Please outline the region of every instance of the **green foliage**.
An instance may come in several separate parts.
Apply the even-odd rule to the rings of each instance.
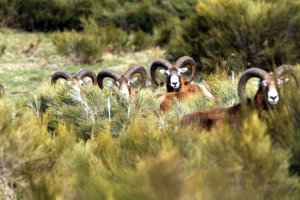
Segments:
[[[106,25],[102,27],[98,26],[95,20],[91,18],[86,19],[81,19],[83,26],[83,32],[70,31],[58,32],[52,34],[52,40],[58,51],[61,54],[69,56],[74,62],[81,63],[87,63],[92,64],[97,62],[101,60],[104,49],[113,52],[124,51],[128,50],[135,51],[142,50],[149,47],[153,45],[153,41],[152,36],[144,32],[140,31],[130,34],[129,34],[113,25]]]
[[[80,33],[73,31],[64,31],[66,32],[62,32],[54,33],[52,36],[52,40],[55,46],[56,46],[59,53],[69,56],[74,62],[81,63],[87,63],[92,64],[100,60],[101,60],[103,52],[103,46],[101,38],[100,38],[95,35],[90,34],[86,33]]]
[[[0,18],[3,19],[2,24],[12,27],[20,27],[28,31],[39,30],[45,31],[54,30],[74,29],[78,30],[81,29],[80,17],[90,17],[97,21],[101,27],[110,24],[119,27],[128,33],[130,32],[141,31],[149,33],[153,31],[154,27],[162,21],[167,21],[168,18],[176,16],[182,19],[186,17],[190,12],[194,10],[196,0],[181,1],[177,0],[157,1],[156,0],[128,1],[111,0],[107,1],[99,0],[70,0],[66,1],[62,0],[49,0],[51,1],[30,0],[25,2],[21,0],[1,0],[0,5]]]
[[[169,18],[176,16],[182,19],[186,17],[194,8],[196,1],[194,0],[183,1],[175,0],[160,1],[152,0],[142,0],[125,1],[114,0],[110,1],[100,1],[96,3],[93,9],[93,14],[96,20],[101,24],[105,24],[108,22],[112,22],[119,27],[120,27],[127,32],[140,31],[151,33],[154,29],[154,27],[163,21],[167,22]]]
[[[91,14],[90,10],[92,5],[92,1],[80,0],[70,0],[66,1],[58,0],[45,1],[35,0],[31,0],[27,1],[19,0],[7,1],[5,0],[0,3],[1,7],[0,12],[0,17],[3,17],[5,24],[11,26],[16,27],[20,27],[28,31],[39,30],[45,31],[69,28],[80,29],[80,18]]]
[[[299,164],[300,152],[299,144],[300,136],[299,126],[300,118],[299,113],[300,109],[298,105],[297,98],[296,98],[299,94],[299,90],[292,81],[290,83],[282,88],[280,92],[282,97],[280,101],[280,106],[276,107],[271,116],[267,118],[268,124],[268,134],[270,134],[274,141],[282,147],[288,149],[292,154],[291,161],[290,159],[291,164],[290,169],[294,173],[300,174],[300,162]]]
[[[245,68],[258,66],[269,70],[274,64],[278,65],[286,62],[291,63],[295,62],[298,58],[299,45],[294,41],[298,41],[300,36],[298,31],[299,23],[299,19],[298,15],[300,7],[293,1],[267,1],[209,0],[207,1],[198,1],[197,12],[183,22],[180,32],[175,36],[168,46],[167,53],[174,58],[184,55],[189,55],[199,61],[201,68],[209,71],[213,71],[216,64],[225,63],[230,66],[231,69],[238,70]]]
[[[128,46],[132,49],[136,51],[146,49],[148,47],[152,46],[153,42],[152,36],[141,31],[138,31],[131,35]]]
[[[237,129],[225,124],[210,131],[193,130],[180,127],[177,121],[181,115],[194,110],[231,105],[237,101],[236,88],[237,80],[227,80],[227,71],[219,71],[214,78],[211,74],[206,78],[216,99],[209,102],[200,95],[190,98],[183,102],[177,102],[170,113],[163,115],[158,111],[160,100],[156,98],[156,94],[149,90],[142,90],[129,101],[121,96],[115,88],[99,89],[88,84],[80,89],[57,84],[55,88],[45,84],[33,93],[24,97],[13,100],[0,98],[0,134],[1,164],[13,172],[11,179],[14,181],[15,191],[19,199],[148,199],[279,199],[299,199],[300,193],[299,177],[290,173],[290,168],[294,172],[299,163],[299,105],[297,101],[299,94],[292,83],[281,89],[280,104],[273,109],[270,114],[261,119],[254,113],[249,110],[240,128]],[[107,100],[110,96],[112,120],[108,120]]]
[[[155,44],[159,46],[164,46],[168,44],[176,34],[179,30],[178,30],[180,26],[180,21],[177,17],[175,18],[171,18],[167,21],[163,21],[154,28],[154,36]]]

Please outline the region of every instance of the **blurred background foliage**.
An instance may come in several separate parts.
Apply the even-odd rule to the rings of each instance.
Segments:
[[[77,55],[78,62],[87,63],[93,63],[101,61],[101,55],[106,51],[133,51],[145,49],[151,46],[160,46],[165,48],[167,57],[174,60],[183,55],[191,55],[199,64],[199,69],[210,72],[214,71],[216,65],[228,65],[231,69],[240,71],[246,68],[258,66],[269,70],[273,66],[285,63],[294,64],[299,57],[300,46],[298,42],[300,37],[299,31],[300,25],[300,4],[295,0],[254,1],[222,0],[190,0],[186,1],[172,0],[144,0],[140,1],[108,0],[71,0],[67,1],[57,0],[46,1],[34,0],[27,1],[19,0],[0,0],[0,12],[1,26],[15,27],[30,31],[37,31],[56,32],[52,38],[59,51],[65,55]]]
[[[200,62],[200,65],[204,70],[213,71],[216,64],[225,63],[229,65],[231,69],[240,70],[241,68],[258,67],[266,69],[272,68],[272,66],[279,65],[283,63],[295,63],[299,58],[299,44],[294,41],[298,41],[300,36],[297,30],[299,29],[299,5],[298,1],[288,0],[261,1],[217,0],[208,0],[206,1],[200,1],[197,5],[196,13],[194,13],[182,23],[182,27],[180,32],[175,39],[171,40],[167,48],[168,54],[173,57],[177,57],[180,55],[191,55]]]

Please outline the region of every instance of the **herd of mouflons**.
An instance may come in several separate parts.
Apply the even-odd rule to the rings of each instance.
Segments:
[[[243,118],[243,111],[245,106],[254,108],[260,117],[263,112],[270,110],[270,106],[277,104],[280,98],[277,88],[289,80],[287,76],[293,78],[297,86],[299,85],[294,67],[290,65],[283,65],[278,67],[275,71],[269,73],[262,69],[258,68],[252,68],[248,69],[241,74],[238,84],[238,95],[241,102],[230,107],[213,109],[204,111],[197,111],[183,116],[180,121],[182,126],[189,126],[204,129],[209,129],[223,121],[235,125],[240,125]],[[192,84],[196,71],[196,63],[190,56],[183,56],[177,60],[174,64],[165,59],[160,59],[156,60],[151,64],[150,71],[151,79],[155,85],[166,87],[166,92],[156,96],[164,98],[160,105],[160,110],[165,113],[172,107],[174,100],[183,100],[188,96],[201,93],[209,100],[214,100],[213,96],[205,85]],[[72,86],[78,86],[83,85],[92,80],[93,85],[97,85],[102,89],[104,88],[103,79],[108,78],[113,79],[106,84],[113,86],[117,86],[121,94],[128,98],[134,98],[136,92],[132,84],[140,78],[133,75],[140,75],[142,80],[138,90],[147,87],[147,71],[143,66],[135,65],[122,74],[113,70],[104,69],[97,74],[88,69],[84,69],[74,75],[68,73],[63,71],[58,71],[53,74],[51,80],[52,85],[56,84],[57,80],[61,79],[65,79],[68,84]],[[246,84],[249,79],[254,77],[259,78],[258,89],[253,99],[247,99],[245,93]],[[157,70],[166,77],[165,82],[162,82],[156,74]],[[191,69],[191,75],[189,80],[185,80],[184,73]],[[0,83],[0,97],[4,94],[4,87]],[[88,77],[91,79],[84,79]]]

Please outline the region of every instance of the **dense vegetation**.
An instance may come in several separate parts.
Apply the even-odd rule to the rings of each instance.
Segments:
[[[254,66],[269,68],[281,63],[299,63],[299,5],[297,1],[291,0],[258,1],[220,0],[167,0],[163,1],[155,0],[130,1],[116,0],[28,0],[0,0],[0,82],[6,89],[4,97],[0,97],[0,199],[7,198],[11,188],[18,199],[223,199],[300,199],[300,106],[298,102],[300,90],[289,84],[280,89],[280,101],[267,115],[260,118],[251,110],[247,110],[246,117],[240,127],[233,127],[227,123],[210,131],[182,128],[178,120],[185,114],[198,110],[230,106],[238,102],[237,89],[238,75],[234,78],[228,77],[232,69],[239,71]],[[199,64],[199,69],[213,74],[200,73],[215,97],[215,101],[209,101],[202,95],[193,96],[182,102],[175,102],[170,112],[164,114],[159,111],[161,99],[155,97],[165,89],[146,89],[139,92],[136,97],[128,101],[119,94],[116,88],[107,88],[103,90],[88,84],[79,90],[59,83],[54,87],[49,85],[51,74],[57,70],[77,73],[81,68],[89,68],[97,72],[105,68],[114,68],[122,72],[134,63],[148,68],[152,61],[163,56],[164,51],[157,47],[165,49],[165,57],[175,59],[183,55],[191,55]],[[251,80],[248,87],[251,96],[256,89]],[[108,98],[111,104],[111,121],[108,116]],[[19,28],[13,30],[1,27]],[[297,65],[298,77],[300,71]]]
[[[141,91],[136,98],[128,102],[113,89],[101,91],[96,87],[86,85],[80,92],[69,87],[58,85],[55,89],[45,84],[33,93],[12,101],[5,98],[0,101],[1,117],[0,130],[1,158],[3,166],[13,170],[13,179],[18,198],[25,199],[52,199],[56,198],[71,199],[77,198],[100,199],[203,199],[278,199],[279,196],[286,199],[298,199],[300,195],[300,178],[293,173],[299,171],[299,117],[300,109],[297,99],[299,92],[291,85],[281,89],[282,96],[280,105],[273,110],[268,120],[259,121],[255,113],[249,112],[240,129],[233,128],[227,125],[209,132],[190,129],[182,129],[178,123],[179,116],[194,110],[231,105],[237,101],[236,88],[237,81],[227,80],[226,71],[207,78],[208,82],[216,96],[215,102],[208,101],[201,95],[189,98],[186,102],[177,102],[170,113],[163,115],[158,110],[160,101],[151,90]],[[108,120],[107,100],[110,96],[112,119]],[[112,96],[112,91],[118,94]]]
[[[111,0],[106,1],[100,0],[92,0],[84,1],[80,0],[64,1],[60,0],[42,1],[36,0],[24,1],[20,0],[6,1],[2,0],[0,4],[0,17],[2,26],[15,27],[33,31],[60,31],[54,34],[53,41],[61,53],[73,57],[77,57],[76,62],[83,63],[95,63],[101,61],[103,52],[110,51],[135,51],[144,49],[150,46],[158,46],[165,47],[167,56],[174,60],[183,55],[191,55],[199,64],[199,69],[211,72],[215,70],[215,66],[224,65],[232,69],[241,71],[246,68],[257,66],[268,69],[273,66],[285,63],[295,64],[299,58],[298,54],[300,47],[298,43],[300,36],[299,32],[300,22],[299,18],[300,5],[294,0],[257,1],[221,0],[197,0],[181,1],[175,0],[159,1],[153,0],[133,1]]]
[[[274,65],[278,66],[284,63],[296,63],[299,59],[299,45],[296,41],[300,39],[299,29],[300,21],[299,15],[300,7],[297,1],[290,0],[260,1],[218,0],[219,1],[210,0],[206,1],[199,1],[196,12],[182,23],[181,31],[171,40],[167,48],[168,53],[173,57],[177,57],[181,55],[191,55],[200,62],[200,66],[204,69],[209,71],[213,71],[216,65],[227,65],[236,70],[243,68],[256,67],[258,66],[262,68],[269,69]]]
[[[0,16],[4,25],[19,27],[25,30],[33,31],[36,30],[45,31],[71,29],[81,29],[80,18],[92,18],[99,22],[100,27],[101,26],[109,24],[113,24],[121,28],[127,32],[137,31],[152,32],[155,25],[168,20],[168,18],[176,16],[181,19],[184,19],[189,13],[193,11],[196,1],[194,0],[181,1],[177,0],[166,0],[162,1],[152,0],[134,0],[130,1],[118,0],[71,0],[67,1],[61,0],[31,0],[27,1],[21,0],[14,0],[10,1],[4,0],[0,0]]]

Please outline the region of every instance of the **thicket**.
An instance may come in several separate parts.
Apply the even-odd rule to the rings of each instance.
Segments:
[[[160,1],[154,0],[135,0],[131,1],[117,0],[70,0],[66,1],[62,0],[31,0],[27,1],[21,0],[0,0],[0,18],[3,24],[20,28],[31,31],[34,30],[48,31],[70,29],[80,29],[81,28],[80,18],[92,18],[96,20],[100,26],[112,24],[125,30],[127,33],[135,31],[152,32],[155,26],[163,21],[167,21],[169,17],[173,17],[176,16],[181,19],[185,18],[190,12],[192,12],[196,3],[196,0],[189,0],[185,1],[175,0]]]
[[[299,177],[293,174],[299,163],[299,135],[300,108],[297,99],[300,91],[289,85],[280,90],[280,104],[273,109],[265,120],[258,119],[255,113],[249,112],[239,130],[226,125],[222,128],[214,129],[210,132],[186,129],[182,129],[178,124],[179,116],[194,110],[231,105],[238,100],[236,93],[237,80],[226,80],[226,71],[208,79],[213,92],[217,92],[215,102],[209,102],[200,95],[189,99],[183,103],[177,102],[169,114],[163,116],[158,111],[160,101],[152,91],[142,90],[135,99],[128,102],[113,88],[102,91],[97,88],[85,86],[81,91],[65,86],[57,85],[55,89],[46,84],[33,93],[13,101],[5,98],[0,100],[0,145],[2,166],[13,171],[12,179],[19,199],[50,199],[54,198],[71,199],[83,198],[98,199],[225,199],[296,199],[300,197]],[[111,103],[111,122],[108,118],[107,100],[109,96]]]
[[[17,27],[29,31],[44,31],[70,29],[80,29],[80,17],[87,17],[91,15],[92,0],[70,0],[66,1],[62,0],[0,0],[0,21],[2,26]]]
[[[153,45],[164,45],[168,43],[174,30],[179,21],[187,17],[194,9],[196,4],[196,0],[181,1],[176,0],[160,1],[153,0],[133,1],[111,0],[107,1],[99,0],[72,0],[68,1],[58,0],[43,1],[37,0],[31,0],[27,1],[19,0],[14,0],[10,1],[4,0],[0,0],[0,27],[9,27],[22,29],[28,31],[38,31],[55,32],[52,39],[57,48],[59,53],[71,57],[75,62],[92,64],[101,60],[103,51],[137,50],[141,50]]]
[[[299,17],[300,5],[294,0],[257,1],[253,0],[249,1],[229,0],[211,0],[203,1],[199,0],[196,11],[193,15],[182,22],[179,32],[173,36],[167,48],[167,53],[170,57],[177,58],[183,55],[190,55],[200,63],[200,67],[204,70],[213,71],[216,65],[224,64],[235,70],[241,70],[242,68],[257,67],[268,69],[275,65],[286,63],[294,64],[299,58],[299,53],[300,47],[298,41],[300,37],[299,31],[300,22]]]
[[[223,0],[193,0],[185,1],[173,0],[163,1],[151,0],[133,1],[111,0],[106,1],[100,0],[90,0],[86,1],[78,0],[64,1],[60,0],[44,1],[32,0],[28,1],[16,0],[11,1],[4,0],[0,2],[0,16],[3,26],[19,27],[28,30],[58,31],[52,39],[61,53],[76,58],[75,61],[86,63],[93,63],[101,60],[101,56],[104,51],[114,51],[141,50],[153,46],[165,46],[167,57],[175,60],[179,57],[185,55],[191,56],[198,62],[199,70],[214,71],[216,67],[221,65],[237,71],[252,67],[260,67],[266,69],[285,63],[294,64],[299,58],[300,46],[298,42],[300,38],[299,30],[300,26],[300,5],[294,0],[255,1]]]

